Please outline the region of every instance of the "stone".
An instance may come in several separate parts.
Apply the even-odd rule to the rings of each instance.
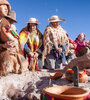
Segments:
[[[85,69],[83,68],[88,69],[89,68],[90,70],[90,53],[84,55],[83,56],[72,59],[71,62],[66,65],[66,64],[64,65],[70,68],[73,68],[73,66],[78,66],[80,70]]]

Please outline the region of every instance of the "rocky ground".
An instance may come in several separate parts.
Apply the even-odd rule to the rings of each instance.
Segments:
[[[51,85],[72,85],[73,87],[73,83],[71,83],[64,78],[64,74],[63,77],[60,79],[56,80],[52,80],[50,85],[50,82],[49,73],[57,71],[60,71],[64,73],[64,71],[60,70],[54,70],[56,71],[50,70],[52,71],[46,70],[41,71],[43,72],[34,72],[28,71],[24,73],[18,75],[16,74],[9,74],[9,75],[5,77],[1,77],[0,82],[0,100],[40,100],[40,94],[42,91],[44,89],[50,86]],[[90,77],[89,75],[88,82],[84,83],[80,83],[79,86],[83,88],[87,88],[90,89]]]

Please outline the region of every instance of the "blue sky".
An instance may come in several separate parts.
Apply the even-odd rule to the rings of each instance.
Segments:
[[[90,0],[8,0],[11,5],[13,11],[14,10],[16,12],[17,18],[18,23],[16,24],[15,24],[17,28],[18,32],[19,33],[22,28],[26,26],[25,22],[27,22],[30,17],[34,17],[38,19],[40,24],[39,25],[39,30],[43,33],[47,25],[49,24],[48,19],[49,18],[53,15],[57,15],[61,18],[67,19],[66,20],[65,24],[64,22],[62,22],[60,23],[62,27],[66,30],[69,35],[69,37],[73,39],[74,40],[77,36],[79,33],[84,32],[86,35],[86,39],[89,39],[90,41]]]

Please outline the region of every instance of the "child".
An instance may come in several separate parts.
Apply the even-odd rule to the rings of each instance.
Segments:
[[[77,57],[83,56],[86,52],[87,54],[89,50],[89,46],[85,41],[85,37],[87,36],[83,33],[82,33],[80,34],[79,34],[75,41],[75,42],[77,46],[75,50],[75,53]]]

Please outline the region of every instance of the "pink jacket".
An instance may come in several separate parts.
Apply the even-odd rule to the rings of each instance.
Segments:
[[[82,42],[80,41],[76,38],[75,42],[77,46],[75,50],[75,52],[76,56],[79,51],[80,50],[85,47],[88,47],[88,45],[85,41],[84,39]]]

